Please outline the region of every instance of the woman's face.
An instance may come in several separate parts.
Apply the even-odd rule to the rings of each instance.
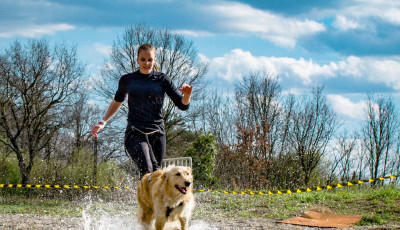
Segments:
[[[139,69],[142,74],[149,74],[152,72],[155,62],[155,53],[154,51],[146,50],[141,50],[139,54],[138,55],[137,62],[139,66]]]

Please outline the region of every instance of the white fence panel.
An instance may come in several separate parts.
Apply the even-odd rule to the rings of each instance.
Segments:
[[[192,158],[190,157],[181,157],[179,158],[172,158],[164,159],[162,165],[163,170],[165,168],[166,168],[171,165],[180,166],[184,166],[192,168]]]

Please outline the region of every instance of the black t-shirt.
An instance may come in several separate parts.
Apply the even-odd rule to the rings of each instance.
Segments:
[[[132,125],[146,133],[158,130],[162,133],[164,133],[164,123],[162,111],[163,102],[166,94],[170,97],[174,104],[181,110],[187,110],[189,106],[182,103],[183,96],[177,89],[168,76],[163,73],[153,71],[150,75],[141,74],[139,70],[135,72],[127,74],[121,77],[119,81],[118,89],[115,95],[114,100],[118,102],[123,102],[128,94],[128,125],[127,129],[129,129]]]

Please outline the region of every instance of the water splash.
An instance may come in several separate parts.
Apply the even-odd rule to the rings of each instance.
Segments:
[[[132,205],[126,205],[122,208],[122,204],[110,203],[105,204],[89,202],[81,212],[82,214],[82,226],[84,230],[139,230],[141,229],[140,225],[137,220],[136,213],[135,214],[136,208]],[[218,230],[219,228],[210,224],[203,220],[192,220],[190,223],[189,230]],[[165,227],[166,230],[179,229],[180,223],[177,221],[171,223],[167,223]]]

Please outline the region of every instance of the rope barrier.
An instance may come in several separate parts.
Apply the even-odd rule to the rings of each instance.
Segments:
[[[246,195],[244,194],[251,195],[264,195],[285,194],[289,194],[306,192],[319,191],[326,190],[330,190],[335,188],[339,188],[349,186],[357,185],[365,183],[368,183],[376,181],[380,181],[388,179],[393,179],[399,177],[400,177],[400,175],[392,175],[394,176],[389,176],[370,179],[359,180],[350,182],[347,182],[330,185],[322,186],[318,186],[307,188],[303,188],[283,190],[263,191],[255,191],[249,190],[237,192],[238,191],[229,191],[221,190],[223,191],[218,190],[212,191],[214,190],[195,190],[194,188],[194,191],[203,192],[210,192],[226,194],[241,194]]]
[[[360,180],[349,182],[340,183],[331,185],[310,187],[311,188],[303,188],[283,190],[263,191],[254,191],[250,190],[242,191],[210,190],[198,189],[192,189],[197,192],[203,192],[223,194],[230,194],[264,195],[285,194],[289,194],[307,192],[326,190],[330,190],[335,188],[339,188],[343,187],[356,185],[378,181],[382,181],[388,179],[392,179],[400,177],[400,175],[394,175],[390,176]],[[43,185],[21,184],[0,184],[0,188],[35,188],[58,189],[130,189],[133,187],[126,186],[122,187],[114,186],[89,186],[67,185]]]
[[[0,184],[0,188],[46,188],[51,189],[49,188],[60,189],[128,189],[132,188],[128,186],[123,187],[113,186],[89,186],[83,185],[85,186],[73,185],[41,185],[23,184]]]

